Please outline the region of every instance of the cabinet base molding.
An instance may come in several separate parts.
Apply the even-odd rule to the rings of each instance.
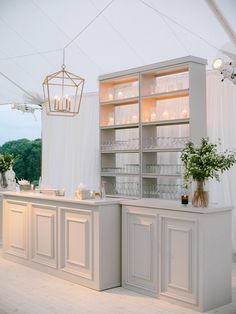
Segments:
[[[214,309],[228,304],[232,302],[232,296],[229,296],[228,300],[226,300],[218,305],[217,306],[216,302],[214,306],[210,306],[206,308],[205,308],[198,304],[194,305],[191,304],[180,300],[173,297],[171,297],[164,295],[160,294],[160,299],[169,303],[184,307],[189,309],[197,311],[203,313]]]
[[[134,291],[141,294],[156,298],[158,297],[158,291],[155,291],[147,289],[147,288],[135,285],[133,285],[126,283],[122,283],[122,287],[126,289]]]
[[[121,286],[121,285],[120,281],[115,282],[111,283],[105,287],[99,284],[93,282],[84,278],[82,278],[77,275],[70,274],[66,272],[62,271],[58,271],[57,269],[45,266],[35,262],[29,261],[23,259],[7,253],[3,253],[3,258],[12,262],[40,271],[59,278],[65,280],[90,288],[94,290],[101,291]]]

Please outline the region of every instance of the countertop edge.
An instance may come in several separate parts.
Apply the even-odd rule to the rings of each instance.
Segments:
[[[116,199],[100,199],[80,200],[75,198],[71,198],[62,196],[55,196],[47,195],[39,193],[34,193],[28,192],[24,193],[20,192],[3,192],[2,194],[5,200],[8,197],[26,198],[29,199],[45,200],[59,202],[72,203],[84,205],[98,206],[103,205],[110,205],[115,204],[119,205],[120,204],[120,200]]]
[[[194,207],[191,205],[181,205],[179,201],[161,200],[145,199],[142,199],[138,200],[121,200],[120,204],[123,205],[138,207],[143,207],[162,210],[171,210],[173,211],[184,212],[200,214],[210,214],[220,212],[228,211],[232,211],[233,207],[232,205],[219,205],[221,204],[214,205],[210,204],[209,207],[205,208],[198,208]]]
[[[163,210],[170,210],[178,212],[182,212],[200,214],[211,214],[219,212],[230,211],[233,209],[233,205],[219,205],[221,204],[214,205],[210,204],[208,208],[197,208],[190,205],[181,205],[179,201],[168,200],[150,199],[144,199],[144,198],[136,200],[111,198],[101,199],[79,200],[75,198],[71,198],[62,196],[55,196],[47,195],[39,193],[23,192],[15,192],[7,191],[1,193],[4,199],[11,198],[33,199],[38,200],[53,201],[57,202],[77,204],[94,206],[109,205],[124,205],[138,207],[142,207]]]

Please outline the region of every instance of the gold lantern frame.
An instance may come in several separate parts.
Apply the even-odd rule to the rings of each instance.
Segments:
[[[70,72],[65,69],[65,65],[63,63],[61,70],[46,76],[45,80],[43,81],[43,85],[44,97],[46,101],[47,115],[74,116],[79,113],[82,96],[84,85],[85,80],[79,76],[76,75]],[[61,93],[60,97],[55,96],[52,100],[52,89],[56,86],[60,87]],[[70,88],[74,88],[74,92],[73,95],[65,95],[65,89],[69,87]]]
[[[43,82],[43,86],[45,101],[46,106],[47,104],[47,113],[53,115],[75,116],[79,112],[82,95],[83,91],[84,83],[84,79],[70,72],[65,70],[65,50],[86,31],[88,27],[92,25],[96,21],[98,17],[102,15],[105,10],[115,1],[111,0],[87,25],[85,25],[83,29],[79,31],[80,32],[63,47],[63,57],[62,70],[59,71],[47,76]],[[61,91],[62,106],[58,106],[54,99],[53,103],[50,95],[50,86],[54,85],[61,86]],[[64,89],[66,86],[75,87],[74,105],[73,107],[70,101],[71,99],[65,97],[64,103],[63,105],[64,93]],[[60,84],[51,82],[56,79],[63,81]],[[67,81],[65,80],[70,80],[70,84],[66,85]],[[81,88],[79,96],[78,95],[78,89]]]

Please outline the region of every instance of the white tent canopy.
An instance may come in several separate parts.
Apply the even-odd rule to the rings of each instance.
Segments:
[[[212,59],[219,55],[218,49],[224,48],[236,54],[236,48],[230,43],[230,39],[205,0],[164,0],[90,0],[86,1],[78,0],[20,0],[0,0],[0,35],[2,39],[0,49],[0,71],[17,83],[26,90],[33,93],[42,93],[42,82],[45,76],[60,69],[62,62],[62,49],[66,45],[82,31],[81,35],[66,48],[66,65],[68,69],[86,79],[85,91],[94,91],[98,89],[97,79],[98,75],[188,55],[193,55],[209,59],[207,60],[210,66]],[[0,75],[0,103],[17,102],[23,101],[24,92]],[[236,0],[215,0],[216,3],[235,32],[236,30],[235,14],[236,10]],[[107,5],[107,7],[102,14],[96,17]]]

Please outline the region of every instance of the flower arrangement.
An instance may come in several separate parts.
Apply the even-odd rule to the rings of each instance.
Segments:
[[[230,169],[236,162],[236,152],[227,150],[223,152],[218,152],[217,147],[219,146],[216,144],[210,143],[208,138],[202,138],[200,147],[194,145],[191,141],[187,142],[181,154],[181,159],[183,163],[184,167],[184,187],[188,188],[190,182],[193,180],[198,182],[198,189],[203,190],[204,181],[210,178],[214,178],[218,181],[220,181],[219,174],[225,171]],[[208,204],[208,199],[203,200],[206,195],[202,193],[194,194],[192,201],[193,205],[206,207]]]
[[[16,159],[17,158],[12,155],[13,154],[8,154],[4,153],[6,154],[0,154],[0,173],[3,173],[10,169],[14,163]]]
[[[6,171],[10,170],[16,159],[17,158],[10,154],[0,154],[0,185],[2,188],[6,188],[8,185],[5,173]]]

